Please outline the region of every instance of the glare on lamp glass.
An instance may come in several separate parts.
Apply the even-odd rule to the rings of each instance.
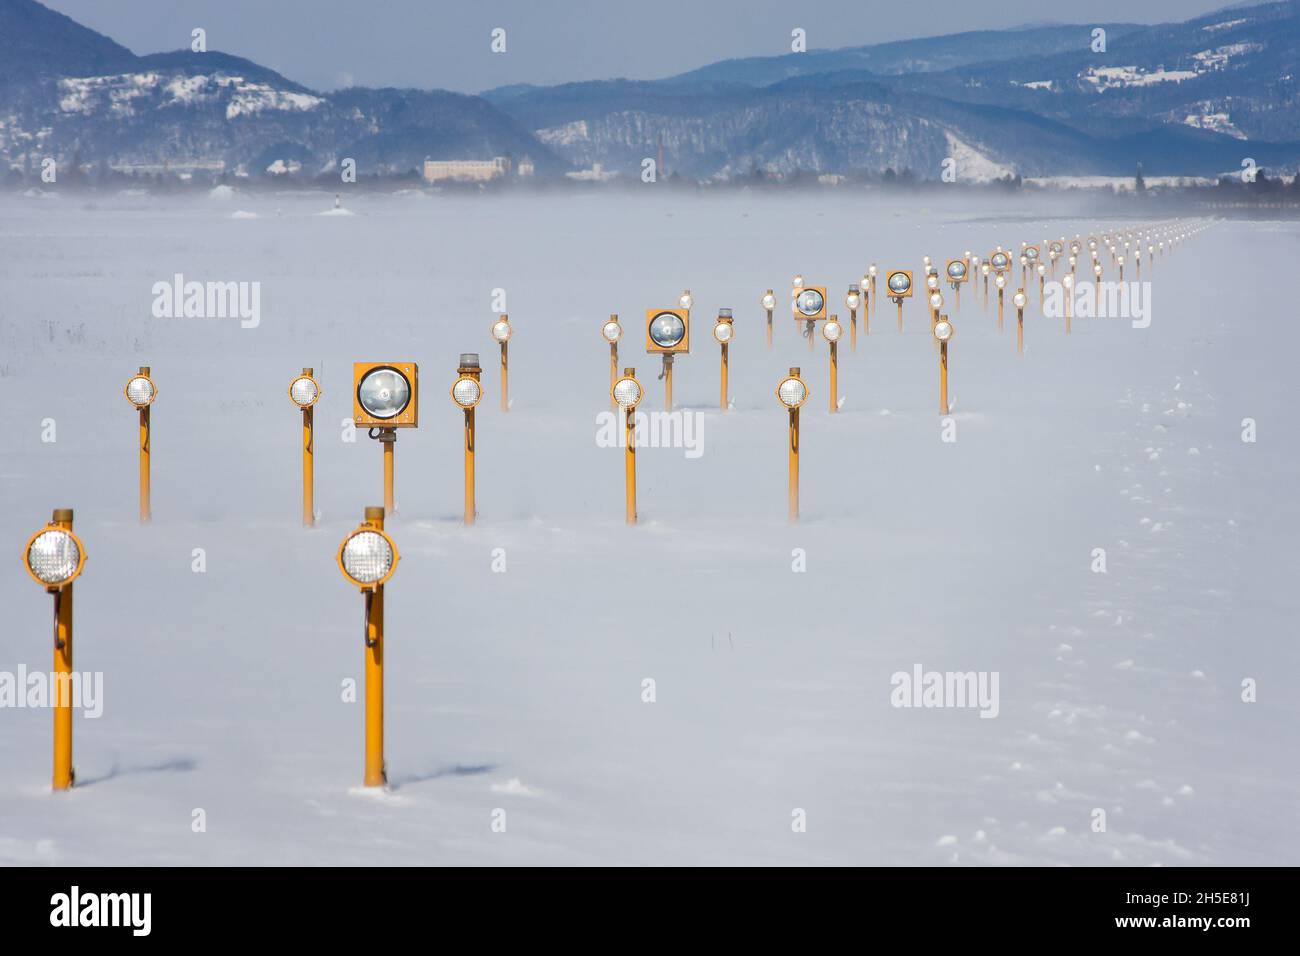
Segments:
[[[683,292],[679,299],[679,307],[688,310],[693,307],[693,297],[689,291],[689,290]]]
[[[834,319],[830,319],[825,322],[822,328],[822,332],[825,339],[829,342],[833,343],[838,341],[842,335],[842,327],[838,321]]]
[[[818,290],[809,288],[802,291],[796,299],[795,305],[799,313],[806,316],[814,316],[820,313],[825,305],[824,298]]]
[[[337,555],[337,560],[344,577],[363,590],[373,590],[386,583],[392,575],[400,558],[395,543],[387,533],[370,525],[362,525],[344,539]]]
[[[135,407],[141,409],[145,408],[152,404],[156,397],[157,392],[154,383],[148,375],[138,374],[131,377],[126,384],[124,392],[129,402]]]
[[[649,335],[656,345],[662,348],[671,348],[680,343],[685,336],[686,330],[685,324],[680,316],[670,312],[662,312],[655,316],[649,325]]]
[[[861,302],[861,294],[858,286],[852,286],[846,294],[845,299],[846,307],[852,310],[856,310],[859,306]]]
[[[766,310],[770,311],[774,309],[776,304],[775,296],[770,292],[763,295],[761,299],[761,306]]]
[[[451,396],[456,405],[468,410],[474,408],[482,398],[482,389],[480,383],[468,375],[457,378],[451,389]]]
[[[724,344],[730,342],[733,336],[733,323],[729,320],[724,321],[720,320],[714,325],[713,334],[715,338],[719,343]]]
[[[370,370],[363,376],[358,386],[357,395],[359,403],[365,412],[376,419],[385,420],[395,418],[403,412],[411,399],[411,387],[407,377],[393,367],[381,366]]]
[[[779,400],[784,406],[791,410],[799,408],[807,401],[809,394],[806,384],[799,377],[791,376],[782,380],[778,386],[776,393]]]
[[[320,388],[315,379],[309,375],[301,375],[292,381],[288,392],[292,402],[301,409],[311,408],[318,400],[320,396]]]
[[[937,341],[942,342],[947,342],[952,338],[953,332],[953,327],[951,323],[945,319],[938,322],[935,325],[933,334]]]
[[[1006,284],[1006,279],[1004,275],[998,274],[995,279],[995,284],[998,289],[1003,289]]]
[[[907,292],[911,289],[912,280],[906,273],[900,272],[895,272],[889,276],[887,285],[890,291],[896,294],[902,294]]]
[[[1012,296],[1013,305],[1018,309],[1023,309],[1027,302],[1027,298],[1024,292],[1019,290]]]
[[[605,340],[611,343],[615,343],[620,340],[622,333],[622,326],[618,321],[610,320],[603,324],[602,329],[602,335]]]
[[[967,269],[965,262],[960,260],[955,260],[947,265],[947,273],[950,278],[954,280],[960,280],[965,278]]]
[[[638,380],[633,377],[625,377],[618,379],[611,390],[612,398],[619,407],[628,410],[636,408],[642,400],[643,390]]]
[[[85,552],[79,538],[70,530],[49,525],[30,537],[23,551],[25,568],[34,581],[49,589],[58,589],[71,584],[81,573],[86,560]]]
[[[502,319],[493,323],[491,330],[492,336],[496,342],[504,344],[508,341],[511,336],[512,330],[510,323],[506,320]]]
[[[929,296],[929,304],[932,309],[938,309],[942,307],[943,303],[943,298],[941,294],[936,291]]]

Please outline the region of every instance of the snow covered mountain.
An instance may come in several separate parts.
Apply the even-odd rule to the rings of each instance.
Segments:
[[[692,178],[896,171],[936,180],[950,158],[959,179],[979,181],[1007,175],[1129,175],[1140,162],[1151,175],[1208,175],[1239,168],[1246,155],[1265,168],[1300,164],[1300,98],[1294,85],[1300,53],[1300,0],[1237,8],[1182,23],[1151,26],[1106,24],[1105,51],[1097,49],[1092,27],[1063,25],[963,34],[845,49],[727,61],[658,82],[615,80],[545,87],[513,86],[470,97],[438,90],[352,89],[330,94],[311,90],[253,62],[220,52],[138,55],[32,0],[0,0],[0,161],[28,169],[47,157],[69,164],[250,172],[300,167],[307,174],[327,172],[351,156],[365,173],[407,174],[425,158],[482,159],[498,155],[529,156],[542,176],[596,164],[630,178],[662,147],[668,170]]]

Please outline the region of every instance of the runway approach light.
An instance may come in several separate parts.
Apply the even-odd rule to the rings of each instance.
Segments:
[[[124,393],[129,403],[138,411],[139,419],[139,519],[142,524],[151,521],[151,407],[157,396],[157,388],[150,375],[150,367],[143,366],[128,381],[124,389]]]
[[[415,362],[354,362],[353,420],[356,427],[365,427],[369,437],[379,441],[383,447],[384,470],[384,509],[389,516],[394,512],[394,448],[397,437],[397,428],[418,428],[418,368]]]
[[[809,391],[806,384],[800,376],[800,368],[791,366],[788,376],[780,381],[776,390],[777,399],[788,410],[789,416],[788,434],[789,446],[789,519],[797,522],[799,515],[799,411],[809,398]]]
[[[631,525],[637,523],[636,493],[635,410],[642,401],[644,394],[642,386],[636,377],[634,368],[625,368],[622,377],[616,381],[611,390],[613,401],[624,412],[625,444],[625,478],[626,522]]]
[[[665,381],[665,408],[671,411],[673,406],[672,397],[672,372],[674,355],[689,353],[689,310],[685,308],[673,309],[652,309],[646,311],[646,349],[648,354],[662,354],[663,366],[660,377]]]
[[[302,435],[303,525],[309,527],[314,524],[314,405],[318,402],[321,392],[320,386],[313,376],[313,368],[305,367],[300,375],[291,382],[288,391],[291,400],[302,412],[303,430]]]
[[[475,423],[475,410],[482,397],[482,387],[480,383],[481,370],[478,353],[461,353],[457,372],[458,376],[450,389],[450,394],[455,405],[464,411],[464,422],[465,524],[470,525],[474,524],[476,513],[475,490],[475,452],[476,446]]]

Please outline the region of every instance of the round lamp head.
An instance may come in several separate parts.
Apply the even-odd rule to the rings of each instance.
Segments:
[[[845,306],[851,310],[855,310],[861,305],[861,295],[860,288],[856,285],[850,287],[845,297]]]
[[[931,308],[936,310],[942,307],[943,303],[943,298],[941,294],[936,291],[929,296],[929,304]]]
[[[375,589],[385,584],[392,575],[400,557],[394,542],[385,532],[369,524],[363,524],[347,536],[341,544],[337,557],[340,568],[346,579],[363,590]]]
[[[661,312],[654,317],[649,326],[649,336],[656,345],[662,348],[672,348],[678,345],[686,335],[686,327],[682,318],[673,312]]]
[[[1027,298],[1024,292],[1019,290],[1012,296],[1013,305],[1018,309],[1022,309],[1026,306]]]
[[[995,285],[1000,290],[1004,289],[1006,284],[1006,277],[1000,273],[995,277]]]
[[[837,342],[842,336],[843,328],[836,318],[831,318],[824,323],[822,329],[822,333],[825,339],[831,343]]]
[[[126,384],[124,392],[128,400],[135,408],[142,409],[152,404],[156,397],[156,387],[150,377],[146,374],[141,373],[131,377]]]
[[[990,263],[993,269],[997,271],[1001,271],[1009,267],[1010,261],[1008,254],[1002,251],[996,251],[990,258]]]
[[[798,375],[796,370],[792,370],[791,375],[781,381],[778,386],[776,393],[779,400],[785,407],[792,410],[800,408],[807,400],[809,393],[806,385]]]
[[[395,418],[405,410],[411,399],[411,384],[403,373],[390,366],[379,366],[365,373],[358,384],[357,393],[358,402],[366,413],[376,419],[386,420]]]
[[[1036,272],[1040,277],[1045,275],[1047,270],[1045,265],[1041,262],[1037,263]]]
[[[714,327],[713,332],[716,341],[722,344],[726,344],[730,342],[733,336],[734,331],[731,310],[722,310]]]
[[[770,311],[774,309],[776,304],[776,298],[770,290],[764,294],[761,300],[761,306],[766,310]]]
[[[937,275],[929,274],[926,279],[926,285],[929,290],[934,291],[939,287],[939,280]]]
[[[796,298],[795,303],[796,310],[803,316],[815,316],[821,313],[825,306],[825,301],[821,292],[812,288],[807,288],[802,290]]]
[[[688,310],[692,308],[694,302],[693,297],[689,290],[685,290],[679,297],[679,307]]]
[[[491,334],[495,341],[502,344],[506,343],[510,339],[512,331],[511,325],[507,319],[502,318],[493,323],[491,329]]]
[[[289,388],[289,396],[295,405],[303,409],[311,408],[318,400],[320,396],[320,388],[315,379],[310,374],[303,374],[293,380]]]
[[[878,270],[876,264],[871,264],[868,269],[868,273],[870,277],[875,278],[878,274]]]
[[[625,374],[625,376],[616,381],[611,391],[612,397],[619,407],[628,410],[636,409],[643,397],[642,387],[638,380],[633,376]]]
[[[942,343],[946,343],[952,338],[953,332],[953,326],[946,318],[935,324],[933,332],[935,339]]]
[[[963,280],[966,277],[967,269],[966,263],[962,260],[954,260],[948,264],[946,270],[949,278],[955,281]]]
[[[451,396],[455,404],[466,410],[473,409],[478,404],[482,397],[482,388],[480,382],[468,375],[461,375],[454,383],[451,389]]]
[[[79,538],[70,530],[56,526],[52,523],[32,536],[24,549],[24,564],[29,574],[35,581],[48,589],[54,590],[69,586],[80,574],[85,564],[86,556]]]
[[[622,328],[620,322],[616,319],[611,319],[603,324],[602,329],[602,337],[609,343],[616,343],[620,340],[622,333]]]
[[[912,281],[910,276],[902,272],[896,272],[890,275],[887,285],[890,291],[895,294],[901,295],[907,292],[911,289]]]

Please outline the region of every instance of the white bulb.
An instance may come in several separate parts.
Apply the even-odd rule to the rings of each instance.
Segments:
[[[371,417],[384,420],[397,417],[409,404],[411,391],[408,380],[394,368],[380,367],[367,372],[363,377],[357,391],[358,402]]]
[[[1013,297],[1013,303],[1019,310],[1025,307],[1027,300],[1025,294],[1021,292],[1017,292]]]
[[[718,322],[714,328],[714,333],[715,339],[721,343],[725,343],[731,341],[733,329],[732,323],[728,322]]]
[[[774,309],[776,303],[775,296],[770,293],[766,293],[761,300],[761,304],[763,308],[770,311]]]
[[[620,339],[622,332],[621,323],[614,321],[607,321],[602,328],[602,335],[607,341],[612,343],[616,342]]]
[[[507,321],[503,320],[494,323],[492,329],[492,334],[495,340],[500,343],[504,343],[510,338],[511,332],[511,326]]]
[[[947,342],[952,336],[953,332],[953,328],[950,322],[946,321],[939,321],[934,328],[934,335],[937,340],[941,342]]]
[[[836,342],[842,337],[842,327],[838,321],[828,321],[823,325],[823,334],[825,339],[829,342]]]
[[[693,296],[688,292],[682,294],[679,298],[679,304],[680,308],[688,310],[693,307]]]
[[[939,293],[935,292],[929,298],[929,303],[932,309],[938,309],[942,307],[943,303],[943,298]]]

